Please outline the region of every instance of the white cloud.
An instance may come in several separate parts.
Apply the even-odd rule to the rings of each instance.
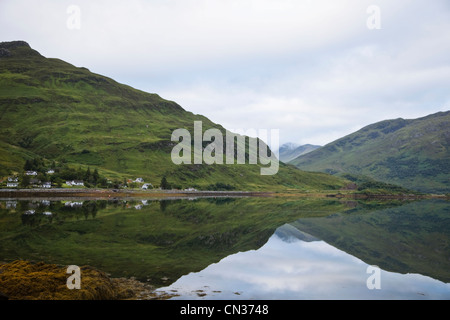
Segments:
[[[23,39],[47,57],[57,57],[149,92],[155,92],[167,99],[176,101],[186,109],[204,115],[228,128],[279,128],[282,142],[324,144],[373,122],[395,117],[414,118],[448,108],[450,75],[450,9],[445,0],[426,3],[417,0],[379,1],[340,0],[254,0],[161,0],[99,1],[5,0],[0,3],[0,19],[1,41]],[[381,30],[369,30],[366,25],[368,5],[379,5],[381,16]],[[69,30],[66,24],[68,18],[67,7],[73,4],[79,6],[81,14],[81,29]]]

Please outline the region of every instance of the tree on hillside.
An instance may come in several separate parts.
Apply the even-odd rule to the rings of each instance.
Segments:
[[[20,180],[20,187],[24,187],[24,188],[28,186],[30,184],[30,180],[31,180],[30,176],[26,175],[23,175]]]
[[[42,158],[38,157],[39,158],[28,159],[25,161],[24,168],[25,171],[41,171],[41,172],[45,171],[45,166],[44,161]]]
[[[32,170],[33,166],[32,167],[32,163],[31,161],[27,159],[25,163],[24,168],[25,171],[29,171]]]
[[[87,169],[85,174],[84,175],[84,181],[91,182],[92,182],[91,179],[91,174],[90,167],[87,168],[89,169]]]
[[[161,181],[160,185],[161,189],[165,190],[170,189],[170,185],[167,180],[165,176],[161,179]]]
[[[94,173],[93,171],[92,177],[94,184],[97,184],[99,181],[100,176],[99,175],[97,168],[95,168]]]

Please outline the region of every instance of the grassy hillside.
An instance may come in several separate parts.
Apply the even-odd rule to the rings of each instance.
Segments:
[[[408,120],[402,119],[388,120],[370,125],[354,133],[333,142],[323,147],[301,156],[290,162],[302,170],[327,172],[332,174],[347,173],[367,176],[377,180],[424,192],[446,193],[450,192],[449,180],[450,176],[450,111],[441,112],[417,119]]]
[[[155,94],[146,93],[92,72],[85,68],[79,68],[58,59],[46,58],[22,41],[0,42],[0,177],[23,172],[25,161],[40,157],[46,163],[65,164],[74,168],[96,168],[102,176],[120,181],[142,177],[147,182],[158,185],[164,175],[172,186],[205,188],[218,183],[231,189],[260,190],[277,190],[291,188],[306,190],[336,189],[342,187],[347,181],[329,175],[307,173],[282,164],[276,176],[261,176],[259,165],[174,165],[169,154],[176,143],[171,141],[171,134],[175,129],[184,128],[193,133],[194,121],[203,121],[203,130],[216,127],[225,135],[227,130],[204,117],[187,111],[173,101],[166,100]]]

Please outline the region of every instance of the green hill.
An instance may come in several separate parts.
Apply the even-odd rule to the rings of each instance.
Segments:
[[[0,177],[23,172],[26,160],[41,158],[41,163],[50,166],[54,163],[76,169],[97,169],[101,176],[118,181],[142,177],[146,181],[158,186],[164,175],[170,185],[182,188],[195,187],[199,189],[220,188],[239,190],[283,190],[290,188],[301,190],[313,190],[336,189],[345,185],[346,180],[329,175],[304,172],[282,163],[277,174],[270,176],[260,176],[260,165],[241,164],[237,165],[175,165],[171,160],[171,150],[177,143],[170,140],[174,129],[184,128],[193,133],[194,121],[203,121],[203,131],[216,127],[226,136],[226,130],[203,116],[194,114],[185,110],[175,102],[164,99],[157,95],[140,91],[101,75],[95,74],[84,68],[77,67],[58,59],[44,57],[23,41],[0,42]]]
[[[363,175],[384,182],[398,185],[423,192],[446,193],[450,192],[449,180],[450,176],[450,111],[446,111],[411,120],[399,119],[382,121],[365,127],[360,130],[295,159],[290,162],[302,170],[327,172],[334,174],[346,173],[356,175]]]

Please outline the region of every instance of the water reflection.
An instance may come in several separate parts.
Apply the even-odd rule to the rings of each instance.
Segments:
[[[158,289],[158,292],[167,292],[175,295],[174,299],[283,299],[287,300],[291,299],[450,299],[450,284],[417,274],[402,274],[381,270],[379,279],[380,289],[368,289],[367,280],[374,275],[363,261],[305,233],[287,225],[280,228],[276,232],[262,248],[231,255],[199,272],[184,276],[170,286]]]
[[[141,281],[149,281],[156,287],[164,286],[193,271],[199,271],[231,254],[261,247],[273,233],[276,228],[287,221],[292,221],[306,215],[325,215],[341,210],[344,206],[336,200],[316,201],[302,200],[288,203],[283,199],[249,198],[200,198],[198,199],[117,199],[109,201],[74,199],[44,202],[40,200],[16,201],[14,206],[0,201],[0,257],[5,261],[21,259],[66,265],[90,265],[108,273],[113,277],[134,277]],[[29,210],[34,210],[32,214],[25,214]]]
[[[7,211],[5,212],[13,212],[21,215],[22,224],[28,226],[37,226],[54,222],[60,223],[67,220],[84,218],[85,220],[95,218],[96,215],[99,209],[105,207],[104,202],[76,200],[78,201],[71,200],[63,201],[37,200],[27,201],[10,201],[0,202],[0,210],[4,207]]]
[[[113,277],[132,277],[169,290],[178,290],[179,298],[193,297],[237,299],[349,299],[353,297],[360,299],[402,298],[415,299],[450,299],[446,283],[450,282],[450,222],[448,201],[415,202],[407,204],[400,202],[362,202],[333,199],[286,199],[279,198],[157,199],[118,199],[107,201],[81,199],[53,200],[42,199],[26,201],[9,199],[0,202],[0,258],[4,261],[19,259],[69,265],[90,265],[108,273]],[[381,290],[368,290],[366,284],[368,263],[382,267]],[[431,287],[434,282],[431,278],[441,280]]]

